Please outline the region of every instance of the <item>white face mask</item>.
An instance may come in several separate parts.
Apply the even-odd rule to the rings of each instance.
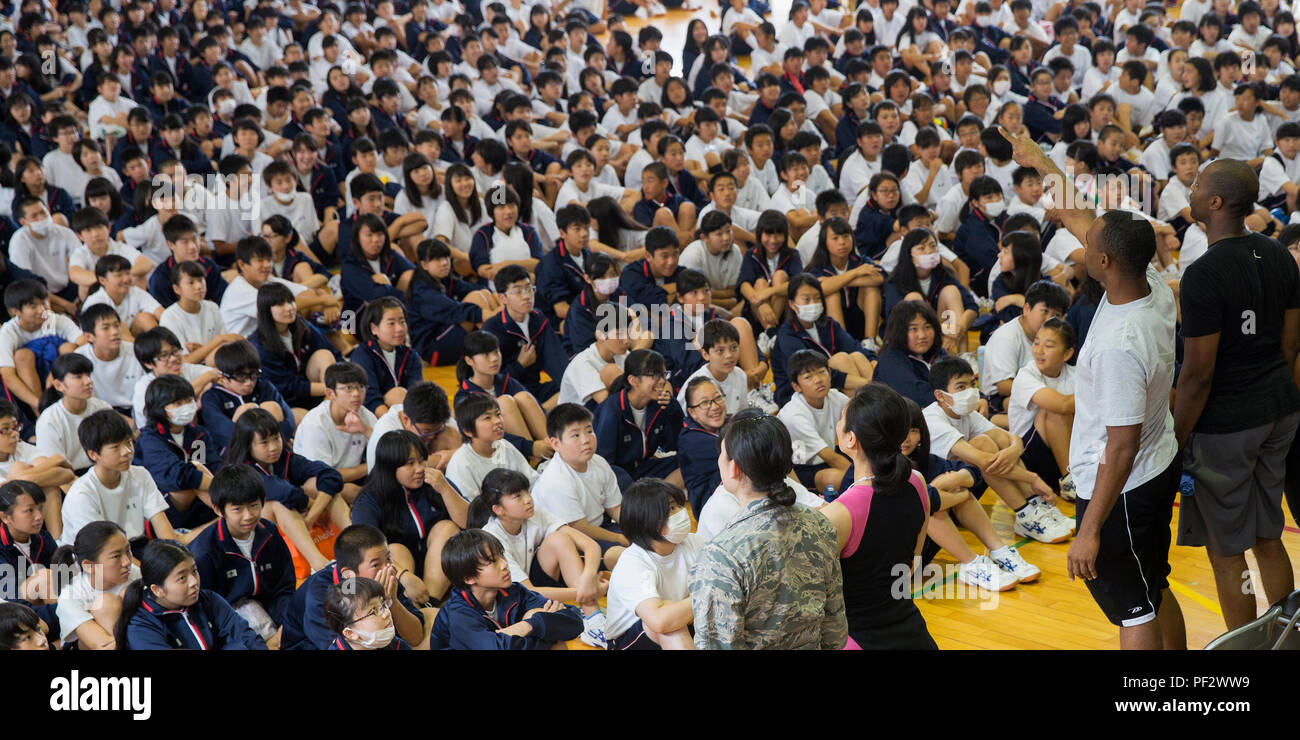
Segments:
[[[681,544],[690,532],[690,518],[688,512],[684,509],[680,509],[670,516],[667,523],[668,532],[664,534],[664,538],[669,542],[673,544]]]
[[[822,315],[824,306],[820,303],[796,306],[797,315],[801,321],[810,322],[816,322]]]
[[[959,416],[964,416],[975,410],[979,400],[979,393],[977,388],[968,388],[953,394],[948,394],[953,412]]]
[[[991,15],[980,15],[982,16],[977,16],[976,21],[979,26],[984,27],[992,25],[993,19]]]
[[[44,237],[49,234],[52,221],[48,216],[42,220],[29,223],[28,226],[32,233],[40,237]]]
[[[618,289],[619,283],[619,278],[601,278],[594,281],[594,285],[596,292],[603,296],[607,296],[611,295]]]
[[[221,101],[218,105],[218,110],[221,115],[228,116],[232,114],[236,108],[236,104],[234,100],[228,98]]]
[[[167,411],[167,415],[169,419],[173,424],[183,426],[187,425],[193,421],[197,413],[197,404],[194,402],[188,402],[172,410]]]
[[[391,643],[395,635],[395,628],[390,622],[390,625],[382,629],[371,632],[353,629],[356,636],[356,641],[360,643],[363,647],[370,649],[375,649],[384,647]]]
[[[913,258],[915,266],[920,269],[932,270],[941,264],[941,255],[937,252],[920,255]]]
[[[278,193],[278,192],[273,194],[277,201],[283,204],[287,205],[292,203],[294,199],[294,193]]]
[[[1004,212],[1005,208],[1005,201],[1001,201],[992,202],[983,204],[983,209],[989,218],[996,218]]]
[[[1001,97],[1005,95],[1009,90],[1011,84],[1009,80],[998,80],[992,83],[992,90],[996,96]]]

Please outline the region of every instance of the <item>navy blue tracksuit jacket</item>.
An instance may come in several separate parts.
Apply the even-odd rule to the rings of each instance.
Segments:
[[[260,519],[254,530],[250,557],[246,557],[234,540],[224,520],[220,520],[200,534],[190,545],[199,571],[202,587],[221,595],[231,605],[250,597],[258,601],[277,624],[282,622],[294,591],[295,572],[289,548],[274,524]]]

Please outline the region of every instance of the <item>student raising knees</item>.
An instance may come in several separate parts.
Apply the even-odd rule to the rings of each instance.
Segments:
[[[211,388],[202,394],[201,423],[208,431],[218,450],[223,450],[229,446],[234,423],[246,412],[255,408],[264,410],[279,423],[285,438],[292,438],[296,420],[292,410],[274,385],[262,375],[259,355],[251,343],[242,339],[222,346],[214,353],[214,364],[221,375]]]
[[[280,641],[279,628],[294,592],[295,572],[290,551],[278,529],[260,516],[267,496],[260,476],[246,465],[231,465],[223,468],[214,476],[210,490],[213,505],[220,515],[220,520],[192,542],[191,547],[203,587],[220,595],[239,613],[268,645],[278,647]]]
[[[628,542],[618,529],[621,494],[617,472],[606,459],[596,452],[598,442],[590,411],[575,404],[560,404],[547,415],[548,434],[556,450],[555,456],[532,486],[532,493],[539,506],[567,523],[571,527],[595,540],[603,553],[606,567],[612,567]]]
[[[459,359],[466,334],[482,324],[483,318],[502,308],[499,299],[489,291],[479,289],[453,273],[451,249],[439,239],[426,239],[417,246],[417,267],[410,283],[405,305],[411,310],[408,318],[410,334],[414,339],[413,347],[421,360],[435,366],[453,364]]]
[[[784,405],[793,392],[786,371],[789,358],[796,352],[803,349],[812,349],[826,355],[831,372],[831,386],[848,391],[869,383],[874,373],[873,363],[861,350],[860,346],[836,320],[824,314],[824,295],[819,281],[812,274],[794,274],[787,288],[788,304],[785,317],[778,330],[771,354],[777,404]]]
[[[469,528],[481,528],[501,542],[513,580],[549,599],[566,602],[576,602],[584,618],[583,641],[595,647],[604,648],[605,613],[599,610],[598,599],[606,596],[609,584],[608,575],[601,573],[605,561],[598,543],[551,513],[534,505],[527,478],[515,471],[496,469],[485,477],[480,495],[470,505]]]
[[[577,609],[546,598],[513,581],[502,545],[495,537],[480,529],[469,529],[452,537],[442,551],[442,566],[452,584],[453,591],[446,605],[438,612],[430,638],[430,649],[510,650],[515,649],[549,649],[556,643],[576,638],[584,631],[581,616]]]
[[[663,357],[653,350],[637,350],[630,353],[624,364],[624,372],[611,388],[610,394],[595,412],[596,453],[609,462],[618,478],[619,488],[624,490],[634,480],[646,477],[663,478],[677,485],[682,483],[675,452],[683,418],[681,407],[675,402]]]
[[[796,250],[791,246],[789,225],[784,214],[775,210],[765,210],[760,215],[754,233],[759,245],[745,254],[736,288],[746,302],[746,312],[757,320],[764,330],[770,330],[778,326],[785,311],[788,285],[791,278],[803,272],[802,263]]]
[[[498,401],[487,394],[471,393],[455,404],[456,423],[465,441],[452,455],[447,465],[446,477],[467,502],[477,496],[483,479],[492,469],[502,467],[520,472],[535,481],[537,474],[530,465],[528,460],[515,445],[505,439],[506,432]]]
[[[53,558],[53,566],[76,567],[78,572],[59,592],[56,610],[58,623],[56,634],[65,648],[74,643],[82,650],[111,650],[115,648],[114,629],[122,609],[122,596],[128,585],[141,577],[140,568],[133,563],[131,546],[123,529],[112,521],[93,521],[81,528],[72,544],[60,547]]]
[[[114,629],[115,646],[120,650],[265,650],[268,646],[222,596],[210,590],[200,588],[199,571],[193,555],[182,545],[172,540],[154,540],[145,548],[140,558],[141,578],[128,586],[122,598],[121,612]]]
[[[257,290],[257,329],[250,339],[259,354],[265,381],[276,387],[292,409],[295,419],[300,423],[309,408],[316,406],[326,393],[324,374],[326,369],[343,358],[318,328],[300,317],[292,290],[281,284],[269,282]]]
[[[394,564],[404,572],[409,571],[423,583],[412,582],[408,588],[421,602],[430,597],[440,601],[449,585],[440,568],[440,552],[446,541],[466,524],[468,504],[436,469],[428,467],[428,451],[423,441],[415,434],[405,430],[395,430],[385,434],[379,441],[366,485],[353,504],[353,523],[371,525],[381,530],[390,544],[390,551]]]
[[[40,415],[36,423],[36,455],[43,457],[59,456],[69,461],[75,471],[83,471],[91,466],[91,460],[78,441],[78,429],[83,420],[96,411],[111,409],[110,404],[94,396],[93,362],[84,355],[73,353],[58,356],[51,365],[50,384],[41,395]]]
[[[507,265],[494,275],[493,284],[504,305],[504,309],[485,320],[481,329],[498,337],[505,370],[516,378],[546,409],[554,406],[559,387],[559,382],[569,358],[556,329],[543,313],[535,308],[535,289],[527,272],[518,265]],[[543,369],[551,379],[543,383],[540,375]]]
[[[24,481],[33,483],[44,492],[44,528],[57,539],[62,532],[62,516],[63,488],[75,480],[76,476],[67,460],[60,455],[45,457],[37,456],[34,446],[20,439],[21,430],[16,408],[11,402],[0,398],[0,475],[11,482]]]
[[[1072,327],[1059,318],[1050,318],[1040,327],[1033,340],[1032,361],[1020,368],[1015,377],[1007,405],[1010,433],[1021,437],[1026,448],[1022,458],[1027,469],[1048,481],[1059,480],[1060,496],[1068,501],[1075,498],[1073,480],[1069,472],[1069,451],[1074,415],[1074,368],[1067,363],[1074,355],[1075,333]]]
[[[395,605],[379,582],[368,578],[353,577],[329,588],[323,603],[323,610],[327,628],[338,636],[329,644],[328,650],[411,650],[411,645],[397,635],[393,614],[393,609],[404,609],[400,604]]]
[[[350,356],[350,360],[365,371],[367,378],[367,387],[364,405],[378,416],[385,414],[389,407],[402,403],[409,387],[421,381],[423,364],[420,358],[408,344],[407,314],[402,302],[390,295],[372,300],[366,307],[359,320],[359,336],[361,343]]]
[[[146,393],[146,416],[148,423],[136,441],[134,462],[145,469],[169,501],[168,518],[176,528],[192,529],[216,519],[208,492],[212,479],[211,469],[221,465],[220,449],[203,427],[195,423],[198,411],[197,400],[191,385],[179,376],[165,375],[151,382]]]
[[[527,457],[546,458],[553,452],[545,441],[545,413],[535,397],[508,373],[501,372],[502,360],[499,341],[496,336],[485,331],[473,331],[465,338],[460,359],[456,367],[458,386],[453,402],[458,406],[469,394],[482,394],[496,398],[505,427],[506,439]]]

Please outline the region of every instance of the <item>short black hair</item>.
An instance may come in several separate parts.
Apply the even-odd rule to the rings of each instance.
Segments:
[[[680,242],[677,233],[672,229],[666,226],[656,226],[646,232],[644,247],[646,254],[653,254],[661,249],[670,248],[680,248]]]
[[[264,503],[266,499],[266,492],[263,477],[247,464],[228,464],[219,469],[213,476],[209,491],[213,506],[218,512],[224,515],[224,508],[227,504],[236,505],[249,505],[255,502]]]
[[[169,278],[172,286],[180,286],[182,277],[187,276],[201,280],[206,280],[206,273],[202,265],[195,261],[187,260],[175,264],[171,270]]]
[[[150,425],[159,426],[165,429],[171,425],[165,406],[191,399],[197,400],[192,384],[181,376],[168,374],[157,377],[148,384],[145,395],[145,416]]]
[[[787,377],[792,384],[797,383],[801,374],[813,370],[829,368],[828,358],[822,353],[816,350],[808,349],[801,349],[792,354],[787,362]]]
[[[1060,318],[1052,317],[1043,323],[1038,331],[1049,330],[1055,331],[1061,340],[1068,349],[1075,349],[1077,342],[1077,335],[1073,327],[1067,322]]]
[[[237,263],[241,262],[247,265],[251,265],[252,261],[257,258],[272,259],[274,254],[267,240],[259,235],[251,235],[241,238],[236,244],[235,259]]]
[[[353,524],[346,528],[336,537],[333,550],[335,558],[339,565],[350,570],[356,571],[362,561],[365,551],[377,547],[387,547],[387,539],[381,530],[373,526],[365,524]]]
[[[409,388],[402,405],[402,410],[413,424],[444,424],[449,420],[451,413],[446,394],[438,384],[428,381],[422,381]]]
[[[48,290],[42,282],[31,278],[25,278],[13,282],[5,288],[4,299],[6,308],[10,310],[19,311],[28,304],[34,302],[42,302],[48,299]]]
[[[165,327],[158,326],[148,330],[135,337],[133,348],[137,361],[146,369],[150,369],[161,352],[164,343],[169,344],[179,350],[184,350],[183,346],[175,334]]]
[[[481,393],[474,393],[455,404],[455,414],[457,425],[461,432],[463,439],[468,442],[472,439],[476,428],[476,422],[479,417],[494,409],[499,410],[499,405],[496,399],[489,395]]]
[[[681,507],[686,506],[686,496],[681,489],[659,478],[643,478],[631,484],[623,494],[619,520],[620,529],[632,544],[652,553],[654,543],[666,541],[661,533],[669,520],[669,512],[673,503]]]
[[[97,278],[101,279],[112,273],[119,272],[129,272],[131,269],[131,263],[124,257],[118,254],[111,254],[111,253],[97,259],[94,272]]]
[[[500,269],[493,278],[493,284],[498,294],[504,294],[511,284],[522,281],[527,280],[531,282],[531,277],[526,269],[519,265],[515,264],[510,264]]]
[[[740,339],[738,329],[727,320],[721,318],[709,320],[703,325],[700,335],[700,348],[706,351],[723,342],[734,342],[739,343]]]
[[[123,416],[113,409],[102,409],[91,414],[82,420],[77,431],[78,441],[87,453],[99,453],[106,445],[134,440],[134,433],[130,424]]]
[[[938,360],[931,365],[930,372],[930,383],[932,389],[946,392],[953,379],[968,376],[974,376],[974,372],[969,364],[961,358],[948,356]]]
[[[1142,275],[1156,252],[1155,234],[1151,223],[1143,218],[1136,217],[1131,213],[1120,210],[1107,211],[1100,218],[1102,225],[1099,234],[1099,249],[1113,259],[1123,272],[1131,276]]]
[[[109,220],[102,212],[95,208],[87,206],[75,212],[70,220],[70,228],[75,232],[79,234],[87,230],[101,226],[106,227],[111,227]]]
[[[1045,304],[1049,310],[1054,310],[1063,315],[1069,310],[1070,302],[1070,297],[1063,287],[1050,280],[1038,280],[1029,286],[1025,293],[1024,306],[1027,311],[1037,304]]]
[[[228,377],[253,373],[261,370],[262,365],[258,351],[248,339],[224,344],[216,349],[214,355],[214,363],[217,369],[224,375]]]
[[[366,386],[368,382],[364,369],[354,363],[346,361],[338,361],[326,368],[323,379],[327,389],[336,390],[338,386],[345,384],[354,384]]]
[[[485,565],[489,565],[504,557],[504,551],[500,542],[492,535],[481,529],[467,529],[455,534],[444,544],[441,555],[441,566],[444,574],[455,588],[465,588],[469,579],[476,577],[480,568]]]
[[[559,403],[546,416],[546,430],[548,438],[560,439],[565,429],[574,424],[591,424],[593,420],[593,414],[585,407],[575,403]]]
[[[99,321],[104,320],[120,322],[120,318],[113,306],[108,303],[97,303],[83,309],[79,321],[79,326],[86,334],[94,334]]]

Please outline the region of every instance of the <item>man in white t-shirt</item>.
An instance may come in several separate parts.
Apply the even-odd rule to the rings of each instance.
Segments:
[[[789,357],[787,374],[795,393],[777,415],[790,433],[795,474],[803,485],[819,492],[828,486],[837,486],[853,463],[837,450],[836,424],[849,400],[845,394],[831,387],[830,370],[826,356],[816,350],[800,350]]]

